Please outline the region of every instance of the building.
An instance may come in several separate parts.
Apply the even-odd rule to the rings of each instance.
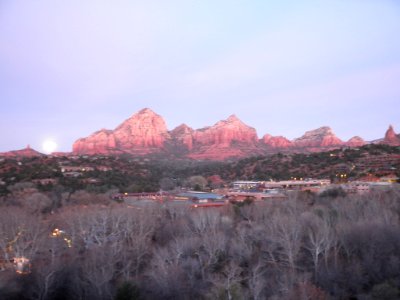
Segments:
[[[263,185],[265,183],[261,181],[236,181],[232,183],[234,191],[235,190],[253,190],[257,189]]]
[[[241,202],[249,199],[250,200],[258,201],[265,200],[269,200],[273,199],[280,200],[286,199],[286,195],[285,195],[281,192],[277,190],[268,190],[270,191],[262,192],[252,192],[236,191],[228,192],[228,194],[227,195],[230,201],[234,201]]]
[[[62,173],[69,172],[83,172],[94,171],[94,169],[93,167],[85,166],[63,166],[61,167],[61,171]]]
[[[343,185],[343,189],[348,193],[363,194],[367,193],[371,191],[371,185],[369,182],[361,181],[356,181]]]

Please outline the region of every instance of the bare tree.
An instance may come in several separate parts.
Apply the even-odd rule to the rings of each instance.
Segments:
[[[302,215],[304,221],[305,235],[306,239],[303,246],[312,257],[314,269],[314,277],[317,281],[318,274],[318,270],[321,257],[323,257],[325,263],[325,267],[327,267],[328,258],[330,250],[334,247],[337,241],[333,229],[329,223],[329,221],[321,217],[308,213]]]
[[[226,299],[228,300],[243,299],[243,292],[240,284],[243,279],[242,274],[243,270],[233,261],[230,261],[224,268],[221,272],[214,274],[212,281],[214,286],[210,293],[209,298],[212,299]]]
[[[253,300],[258,300],[265,299],[265,295],[264,291],[266,287],[265,282],[265,275],[267,266],[266,265],[260,258],[256,263],[251,266],[249,270],[248,281],[250,296]]]
[[[130,278],[133,273],[137,278],[142,267],[145,265],[147,258],[149,258],[151,254],[151,243],[152,237],[156,228],[156,212],[150,208],[151,209],[145,209],[139,210],[131,209],[124,212],[125,224],[121,236],[123,251],[121,251],[121,259],[123,267],[121,271],[123,273],[125,280],[131,279]]]
[[[0,211],[0,252],[6,261],[8,261],[15,257],[24,257],[31,260],[36,257],[47,233],[46,228],[42,222],[35,216],[29,214],[25,211],[19,208],[9,207]]]

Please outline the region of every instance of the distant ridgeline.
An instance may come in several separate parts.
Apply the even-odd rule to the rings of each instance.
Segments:
[[[345,142],[338,138],[330,127],[325,126],[314,130],[308,131],[302,136],[293,140],[289,140],[282,136],[272,136],[266,133],[262,138],[258,137],[255,129],[245,124],[234,115],[211,126],[195,130],[183,124],[169,131],[163,118],[151,110],[146,108],[134,114],[113,130],[102,129],[87,137],[78,139],[73,145],[73,153],[56,153],[52,155],[115,155],[148,156],[163,158],[187,158],[197,160],[221,160],[279,153],[305,153],[327,151],[340,148],[354,148],[369,144],[385,144],[393,146],[400,146],[400,135],[396,133],[391,125],[387,131],[384,138],[370,142],[366,142],[360,137],[356,136]],[[1,153],[0,156],[14,157],[27,156],[40,156],[41,154],[28,147],[26,149]]]
[[[183,124],[168,132],[164,119],[151,110],[146,108],[136,113],[126,120],[114,130],[103,129],[94,133],[88,137],[79,139],[73,144],[73,154],[123,154],[142,155],[158,153],[163,155],[196,159],[222,160],[235,157],[244,157],[282,152],[286,153],[303,152],[317,152],[346,147],[358,147],[369,144],[357,135],[346,142],[339,139],[329,127],[322,127],[315,130],[308,131],[301,137],[293,140],[289,140],[282,136],[273,136],[266,134],[262,138],[258,137],[255,129],[245,124],[234,115],[211,126],[195,130]],[[374,141],[370,143],[381,143],[396,146],[400,146],[400,136],[395,133],[391,125],[383,139]]]

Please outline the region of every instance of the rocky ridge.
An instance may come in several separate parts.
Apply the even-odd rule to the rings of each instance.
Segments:
[[[301,137],[294,140],[293,143],[296,148],[307,148],[311,149],[316,148],[326,148],[340,146],[344,144],[339,138],[335,135],[330,127],[325,126],[314,130],[308,131]]]
[[[270,147],[276,149],[282,149],[289,148],[293,146],[293,143],[289,140],[286,138],[282,136],[272,136],[268,134],[265,134],[261,140],[261,142]]]
[[[45,156],[45,154],[43,154],[31,148],[30,145],[27,145],[27,147],[23,149],[10,151],[6,152],[2,152],[0,153],[0,157],[18,158],[21,157],[36,157]]]
[[[312,152],[325,151],[342,147],[358,147],[368,143],[360,137],[356,136],[345,142],[338,138],[330,127],[324,126],[317,129],[308,131],[302,136],[293,140],[288,139],[282,136],[274,136],[266,134],[259,140],[256,130],[242,122],[239,118],[233,115],[210,126],[195,130],[183,123],[169,132],[163,118],[147,107],[134,114],[118,126],[114,130],[104,129],[95,132],[87,137],[78,139],[73,145],[72,155],[94,155],[98,154],[107,155],[129,154],[136,155],[161,154],[166,157],[201,159],[222,160],[229,158],[238,158],[255,155],[260,155],[281,152]],[[391,125],[383,138],[373,143],[382,143],[394,146],[400,146],[400,135],[396,133]],[[43,155],[29,148],[21,150],[0,153],[0,156],[32,156]]]
[[[396,134],[392,125],[390,125],[387,131],[386,131],[384,139],[381,142],[381,143],[386,144],[393,146],[400,146],[400,134]]]
[[[359,147],[364,145],[368,143],[365,140],[358,136],[354,136],[345,143],[347,147]]]
[[[94,154],[123,153],[125,152],[139,154],[146,154],[159,151],[159,149],[162,149],[166,140],[170,139],[170,135],[167,129],[165,122],[162,117],[147,108],[136,113],[126,120],[114,130],[109,130],[103,129],[94,133],[88,137],[77,140],[73,146],[73,152],[81,154]]]
[[[107,130],[103,129],[94,133],[88,137],[77,140],[73,146],[73,154],[112,154],[125,153],[135,155],[142,155],[154,153],[160,153],[196,159],[204,159],[221,160],[234,157],[242,157],[259,154],[272,153],[279,151],[296,152],[309,152],[324,151],[345,146],[350,147],[358,147],[367,143],[360,137],[356,136],[345,142],[338,138],[330,127],[324,126],[317,129],[308,131],[302,136],[292,141],[282,136],[272,136],[268,134],[259,139],[256,130],[242,122],[237,116],[231,115],[225,120],[220,121],[213,125],[195,130],[183,123],[169,132],[163,118],[148,108],[145,108],[131,116],[114,130]],[[400,138],[390,126],[382,143],[394,145],[400,144]]]

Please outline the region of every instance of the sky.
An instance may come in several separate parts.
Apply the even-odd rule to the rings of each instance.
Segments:
[[[357,134],[367,140],[382,138],[390,123],[400,132],[400,0],[315,0],[311,1],[263,0],[84,0],[25,0],[0,0],[0,152],[24,148],[28,144],[41,152],[43,142],[53,140],[58,146],[58,151],[71,151],[73,142],[102,128],[113,129],[140,109],[147,107],[164,117],[169,130],[184,122],[195,129],[212,125],[234,113],[246,124],[255,128],[260,138],[265,134],[282,135],[290,139],[302,136],[305,131],[329,125],[340,139],[346,140]]]

